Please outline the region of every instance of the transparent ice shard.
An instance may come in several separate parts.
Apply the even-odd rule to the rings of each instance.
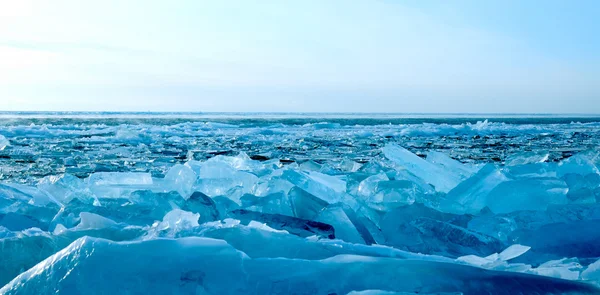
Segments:
[[[558,166],[557,173],[557,177],[562,177],[569,173],[574,173],[584,175],[592,173],[596,174],[600,174],[600,171],[598,165],[600,161],[600,152],[594,151],[589,151],[585,152],[578,153],[560,162]]]
[[[312,219],[316,218],[321,211],[329,205],[329,203],[320,199],[313,195],[297,187],[293,187],[289,193],[289,197],[293,212],[294,216],[305,219]]]
[[[414,204],[410,206],[400,207],[387,213],[381,222],[381,229],[386,239],[386,244],[406,250],[422,253],[443,255],[449,257],[456,257],[470,254],[484,256],[498,252],[503,248],[503,244],[497,239],[465,228],[468,219],[464,220],[466,216],[443,213],[419,204]]]
[[[64,204],[68,203],[74,198],[91,199],[92,197],[91,192],[87,188],[83,180],[69,174],[61,174],[63,175],[49,176],[44,178],[39,181],[37,185],[38,189],[42,190],[47,192],[60,202]]]
[[[253,195],[247,194],[241,197],[242,207],[251,210],[266,213],[278,214],[290,216],[293,216],[292,207],[288,195],[281,192],[259,197]]]
[[[545,210],[550,204],[565,204],[568,202],[567,197],[568,188],[566,184],[563,180],[552,178],[536,178],[525,180],[515,180],[504,182],[496,186],[488,195],[486,204],[495,214],[507,213],[522,210]]]
[[[492,164],[487,164],[471,177],[461,183],[449,192],[439,206],[440,210],[447,212],[476,214],[486,206],[489,198],[488,195],[500,184],[508,180],[504,173]]]
[[[128,194],[135,190],[150,189],[152,188],[153,182],[151,175],[148,173],[141,173],[127,172],[123,173],[117,172],[97,172],[99,173],[94,173],[86,180],[90,190],[97,198],[126,198]]]
[[[374,194],[367,199],[367,203],[373,208],[382,211],[389,211],[395,208],[413,204],[417,199],[421,199],[423,197],[423,193],[417,185],[410,181],[398,180],[391,180],[387,181],[378,181]]]
[[[505,161],[505,165],[510,166],[522,165],[547,162],[549,159],[549,153],[546,151],[535,151],[530,152],[521,152],[512,154],[507,157]]]
[[[321,170],[322,166],[322,165],[311,160],[309,160],[300,164],[299,167],[301,170],[308,171],[313,171],[317,172]]]
[[[455,160],[443,153],[434,151],[428,151],[427,154],[426,160],[440,167],[449,172],[458,174],[462,180],[466,179],[473,175],[473,174],[477,172],[477,169],[471,166],[466,165],[456,160]]]
[[[567,184],[569,189],[567,195],[567,197],[570,203],[574,203],[583,204],[587,203],[592,204],[596,203],[596,197],[593,191],[599,187],[600,179],[600,174],[590,174],[584,175],[572,173],[567,173],[562,178]]]
[[[383,181],[387,181],[389,180],[388,176],[384,173],[378,173],[380,174],[373,175],[366,178],[360,182],[357,188],[357,192],[358,196],[367,199],[376,194],[378,188],[378,184]]]
[[[383,149],[385,156],[389,159],[418,177],[433,185],[437,191],[448,192],[460,182],[460,176],[450,171],[446,171],[440,167],[429,162],[423,159],[403,148],[394,144],[387,144]]]
[[[176,191],[184,198],[188,198],[193,192],[193,188],[197,177],[195,173],[189,166],[177,164],[171,167],[165,176],[163,186],[172,190]]]
[[[282,171],[279,169],[274,171],[271,175],[261,177],[251,193],[257,196],[266,196],[270,194],[278,193],[282,193],[287,194],[294,185],[289,182],[281,177]]]
[[[296,186],[313,195],[329,203],[335,203],[343,200],[346,189],[346,183],[338,178],[320,173],[316,172],[302,172],[291,170],[285,170],[282,175],[282,177]]]
[[[335,228],[336,237],[347,242],[364,244],[366,241],[362,238],[360,233],[354,225],[341,206],[332,206],[327,208],[320,212],[316,220],[323,223],[330,224]]]
[[[500,241],[507,242],[511,233],[519,228],[518,223],[514,219],[509,216],[501,216],[490,214],[492,215],[484,215],[475,217],[469,221],[467,228],[473,231],[484,234],[499,239]]]
[[[259,178],[255,175],[249,172],[236,170],[232,165],[236,167],[245,167],[235,161],[215,160],[213,161],[207,161],[199,164],[195,164],[188,162],[187,165],[191,165],[192,169],[197,173],[198,179],[194,188],[199,191],[211,197],[220,196],[231,196],[228,192],[233,189],[240,188],[242,194],[249,193],[253,190],[254,185],[258,182]],[[239,198],[233,198],[234,201],[239,202]]]
[[[156,222],[152,225],[152,229],[158,233],[162,236],[174,237],[180,232],[185,230],[189,230],[199,226],[198,221],[200,217],[200,214],[186,211],[179,209],[174,209],[166,214],[161,222]]]
[[[194,192],[185,202],[181,207],[184,211],[192,212],[200,215],[198,222],[203,223],[217,220],[221,218],[225,212],[220,212],[216,203],[215,200],[199,192]]]

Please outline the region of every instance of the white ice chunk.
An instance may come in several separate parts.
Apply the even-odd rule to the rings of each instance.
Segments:
[[[57,224],[55,228],[52,233],[55,235],[58,235],[63,233],[67,231],[68,230],[65,226],[61,224]]]
[[[179,209],[173,209],[164,216],[162,222],[157,222],[152,226],[159,231],[166,231],[174,235],[175,234],[180,231],[190,229],[199,226],[198,221],[201,215]]]
[[[558,278],[569,280],[575,280],[579,279],[580,274],[583,269],[577,258],[564,258],[564,259],[548,261],[548,262],[542,264],[536,268],[531,270],[530,272],[539,275]]]
[[[248,227],[255,228],[266,231],[271,232],[288,234],[289,232],[285,230],[277,230],[270,227],[265,223],[261,223],[256,221],[250,221],[248,225]]]
[[[496,260],[489,259],[486,257],[482,257],[475,255],[465,255],[467,256],[462,256],[457,258],[457,261],[463,262],[472,265],[482,267],[486,266],[486,265],[494,262]]]
[[[10,143],[8,139],[2,135],[0,135],[0,151],[4,150],[6,147],[10,145]]]
[[[81,230],[100,229],[112,227],[118,224],[114,221],[104,217],[97,214],[86,212],[81,212],[79,215],[80,219],[80,223],[75,227],[75,230]]]
[[[514,244],[509,247],[500,253],[498,258],[501,260],[506,261],[520,256],[525,253],[531,249],[531,247],[518,244]]]

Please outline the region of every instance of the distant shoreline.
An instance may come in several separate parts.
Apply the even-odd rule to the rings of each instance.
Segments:
[[[465,114],[448,113],[444,114],[422,113],[256,113],[227,113],[161,112],[19,112],[0,112],[0,125],[37,125],[50,124],[54,125],[77,124],[103,124],[108,125],[131,124],[152,124],[169,125],[192,122],[208,122],[261,127],[275,124],[294,125],[316,124],[324,122],[338,124],[344,126],[400,125],[421,124],[445,124],[449,125],[470,124],[475,124],[479,122],[502,123],[519,125],[530,124],[559,124],[582,123],[600,123],[600,115],[589,114]]]
[[[327,118],[346,119],[361,118],[384,119],[412,119],[427,118],[436,119],[459,118],[481,118],[485,119],[506,118],[600,118],[600,114],[558,113],[363,113],[341,112],[116,112],[60,111],[0,111],[0,119],[5,118],[50,118],[54,117],[65,118],[168,118],[172,117],[179,118],[229,118],[233,119],[237,118],[284,119],[307,118]]]

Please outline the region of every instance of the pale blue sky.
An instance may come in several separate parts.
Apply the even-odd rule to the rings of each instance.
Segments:
[[[133,111],[207,111],[392,112],[512,112],[600,113],[600,2],[592,0],[556,1],[467,0],[445,1],[340,0],[184,1],[120,0],[87,1],[72,0],[0,0],[0,110]]]

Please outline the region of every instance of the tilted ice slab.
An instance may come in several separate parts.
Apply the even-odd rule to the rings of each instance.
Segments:
[[[502,293],[515,293],[594,294],[600,291],[591,285],[551,278],[506,272],[494,272],[467,266],[422,260],[383,258],[349,255],[342,255],[320,260],[304,260],[284,258],[251,258],[221,240],[203,238],[159,239],[141,242],[112,242],[107,240],[83,237],[17,277],[0,290],[2,294],[96,294],[119,293],[142,294],[187,294],[192,293],[227,294],[259,294],[280,293],[311,294],[345,294],[352,291],[377,290],[400,292],[461,292],[465,294],[475,294],[483,292]]]
[[[421,158],[407,150],[399,146],[392,144],[388,144],[383,149],[385,156],[392,161],[399,165],[400,168],[403,168],[408,170],[418,177],[433,185],[438,191],[447,192],[456,186],[461,180],[461,176],[458,174],[442,168],[442,167],[429,162]]]

